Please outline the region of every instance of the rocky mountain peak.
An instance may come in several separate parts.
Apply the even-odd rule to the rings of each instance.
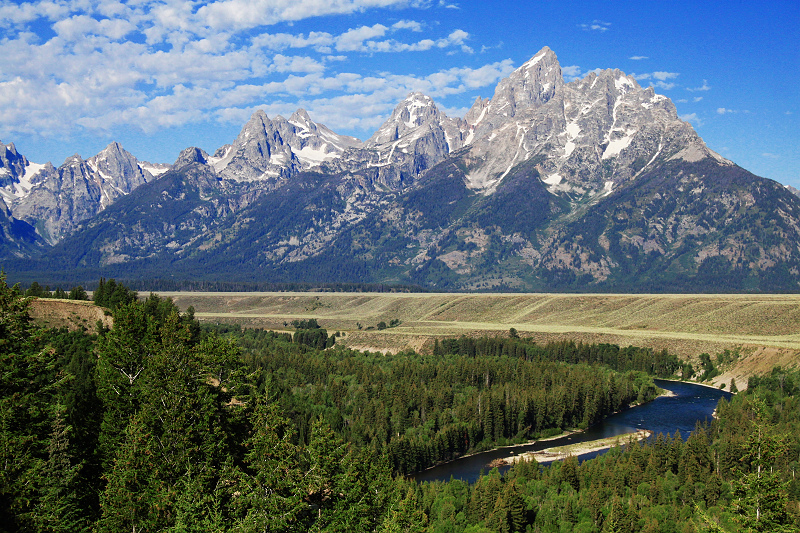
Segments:
[[[209,156],[205,151],[200,148],[194,147],[190,147],[183,150],[179,155],[173,166],[174,169],[179,169],[193,163],[208,164],[209,160]]]
[[[123,148],[118,142],[112,142],[103,151],[86,161],[94,171],[99,173],[103,179],[112,182],[113,186],[126,194],[142,184],[152,180],[153,176],[146,170],[142,169],[137,159]]]
[[[374,147],[396,141],[423,126],[433,124],[438,124],[444,115],[439,111],[432,98],[421,93],[415,92],[410,94],[396,106],[388,120],[365,142],[365,147]]]
[[[0,188],[12,186],[20,181],[26,171],[26,168],[29,164],[28,160],[17,152],[14,142],[6,145],[0,141]]]
[[[518,110],[527,111],[540,107],[549,101],[560,92],[565,84],[559,62],[554,52],[547,47],[545,47],[501,82],[497,86],[488,111],[492,115],[506,117],[513,117],[517,114]]]
[[[315,128],[316,124],[312,120],[306,110],[302,108],[298,108],[290,117],[288,121],[289,122],[299,127],[307,129]]]
[[[361,142],[357,139],[337,134],[322,124],[315,123],[303,108],[295,111],[288,120],[280,115],[271,120],[263,110],[255,111],[233,143],[219,149],[207,162],[224,178],[239,181],[248,181],[285,179],[303,170],[318,166],[322,162],[338,158],[346,149],[360,146]]]

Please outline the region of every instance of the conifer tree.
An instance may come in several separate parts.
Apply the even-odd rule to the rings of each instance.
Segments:
[[[236,487],[238,494],[232,501],[240,511],[241,516],[234,530],[241,533],[268,531],[284,532],[304,531],[303,515],[307,508],[304,501],[303,474],[300,468],[300,451],[294,442],[295,432],[289,420],[282,416],[277,403],[263,397],[254,400],[256,405],[251,416],[252,424],[252,433],[245,444],[248,451],[245,457],[246,469]]]
[[[740,480],[735,486],[735,496],[734,507],[739,516],[739,522],[749,531],[767,531],[771,532],[794,531],[787,509],[788,499],[785,488],[777,470],[773,468],[776,462],[786,451],[788,447],[785,436],[779,433],[767,418],[765,402],[756,396],[753,400],[752,411],[751,430],[748,438],[746,452],[742,460],[751,467],[746,468]]]
[[[102,515],[98,523],[98,533],[138,532],[155,531],[162,525],[166,508],[164,498],[166,494],[156,475],[158,465],[153,454],[154,446],[153,437],[139,416],[134,416],[125,429],[111,468],[105,476],[107,484],[101,498]]]
[[[76,485],[81,464],[73,465],[69,452],[69,436],[72,430],[65,422],[65,407],[58,403],[54,408],[55,414],[52,424],[52,430],[47,450],[48,458],[42,464],[38,476],[38,482],[40,494],[38,506],[32,510],[30,520],[35,531],[54,533],[60,532],[71,533],[83,530],[88,527],[82,514]]]
[[[8,287],[5,274],[0,272],[0,524],[13,530],[15,524],[31,516],[39,500],[40,475],[43,463],[47,457],[47,447],[52,427],[53,412],[50,401],[63,384],[66,378],[56,374],[52,351],[42,346],[40,330],[34,326],[28,313],[29,300],[21,295],[18,286]]]
[[[415,493],[410,487],[404,497],[391,507],[385,519],[378,529],[378,533],[420,533],[424,532],[428,522],[428,517],[420,507]]]

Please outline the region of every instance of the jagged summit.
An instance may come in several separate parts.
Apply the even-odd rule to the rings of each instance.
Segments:
[[[565,85],[560,65],[556,55],[549,48],[545,47],[533,57],[497,85],[488,110],[489,115],[495,115],[505,117],[514,117],[518,111],[529,111],[545,104],[558,94]]]
[[[365,147],[375,147],[397,141],[409,133],[417,131],[419,127],[440,122],[444,116],[438,109],[431,97],[418,92],[411,93],[396,106],[388,120],[365,142]]]
[[[224,178],[239,181],[273,181],[285,179],[303,170],[315,167],[327,160],[338,158],[346,149],[360,146],[360,140],[351,137],[337,134],[322,124],[315,123],[304,109],[299,109],[287,120],[279,115],[272,119],[262,110],[256,110],[232,144],[221,148],[209,160],[209,164]]]
[[[153,176],[149,171],[142,168],[136,158],[128,152],[117,142],[112,142],[97,155],[87,160],[87,164],[105,180],[110,180],[121,193],[126,194],[144,183],[152,180]],[[109,194],[104,197],[110,199]]]
[[[466,122],[462,119],[451,118],[439,110],[432,98],[419,92],[415,92],[410,94],[396,106],[389,118],[364,144],[364,148],[377,153],[370,166],[400,165],[408,175],[417,176],[463,146],[468,129]]]

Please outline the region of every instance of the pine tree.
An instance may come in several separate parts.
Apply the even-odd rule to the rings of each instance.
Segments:
[[[48,458],[43,464],[38,476],[40,496],[36,508],[32,511],[30,519],[35,531],[54,533],[60,532],[71,533],[83,530],[87,525],[83,519],[76,485],[81,465],[73,465],[69,452],[69,436],[72,429],[65,424],[65,408],[58,403],[54,408],[55,414],[52,425],[53,427],[48,448]]]
[[[788,447],[785,436],[778,433],[773,425],[768,421],[765,402],[756,397],[753,401],[753,417],[745,455],[742,460],[750,464],[750,470],[744,472],[734,489],[734,508],[739,515],[738,520],[748,531],[767,531],[771,532],[794,531],[787,509],[788,500],[785,484],[781,480],[778,472],[774,467],[778,458],[784,455]]]
[[[0,273],[0,525],[12,529],[34,512],[39,500],[40,473],[48,455],[47,448],[53,428],[51,402],[66,380],[66,376],[56,374],[53,351],[42,346],[41,331],[33,325],[28,312],[29,300],[21,295],[18,286],[7,287],[5,273]]]
[[[166,494],[155,473],[158,466],[153,453],[155,443],[152,435],[139,417],[135,416],[125,429],[111,469],[105,476],[107,484],[101,498],[102,515],[98,524],[98,533],[138,532],[155,531],[163,522],[163,516],[167,511],[164,499]]]
[[[252,433],[246,443],[247,453],[245,460],[246,470],[237,484],[234,504],[240,511],[241,516],[234,531],[245,533],[267,531],[283,532],[304,531],[303,515],[307,508],[304,499],[303,473],[300,468],[300,451],[294,442],[295,432],[289,420],[280,414],[280,406],[275,402],[262,398],[256,400],[256,405],[252,415]]]
[[[420,533],[424,532],[428,522],[428,518],[419,506],[416,495],[413,490],[409,488],[404,497],[391,507],[385,519],[378,529],[378,533]]]

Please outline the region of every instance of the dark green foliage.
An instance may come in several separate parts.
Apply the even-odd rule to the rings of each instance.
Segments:
[[[48,287],[41,287],[35,280],[25,292],[25,296],[28,297],[46,298],[53,297]]]
[[[335,343],[335,337],[328,337],[327,330],[320,328],[314,329],[300,329],[296,330],[293,336],[293,342],[321,350],[331,346]]]
[[[138,294],[122,284],[118,284],[113,278],[107,281],[101,277],[97,288],[94,292],[93,296],[93,300],[96,305],[114,310],[119,307],[132,303],[137,299]]]
[[[39,495],[41,483],[39,477],[42,470],[46,468],[48,441],[53,431],[54,412],[49,400],[55,396],[64,380],[58,373],[55,365],[27,313],[28,299],[22,297],[18,287],[7,287],[5,274],[0,273],[0,465],[0,517],[3,527],[13,530],[17,528],[34,528],[35,519],[33,515]]]
[[[83,288],[83,287],[79,285],[72,288],[67,296],[68,299],[73,300],[89,300],[88,294]]]
[[[300,441],[309,442],[313,421],[320,416],[356,446],[386,446],[395,471],[409,473],[493,444],[522,440],[557,428],[584,427],[634,402],[650,400],[657,393],[650,378],[633,372],[617,374],[605,368],[563,365],[569,344],[542,347],[517,339],[518,345],[508,344],[509,339],[455,339],[441,343],[437,352],[430,356],[407,352],[393,356],[367,354],[341,349],[320,353],[304,344],[288,343],[285,336],[256,330],[231,330],[238,337],[251,373],[261,376],[259,382],[269,386],[298,429]],[[617,361],[625,361],[639,352],[629,349]],[[525,347],[532,349],[537,356],[526,358]],[[621,350],[608,347],[609,352],[618,356]],[[642,358],[652,357],[653,353],[641,351]],[[317,330],[298,330],[297,334]]]
[[[296,319],[291,322],[292,326],[298,329],[319,329],[320,327],[316,319],[313,318],[309,319]]]
[[[539,345],[529,339],[520,338],[512,327],[508,338],[496,337],[471,338],[467,337],[445,339],[436,343],[434,354],[455,354],[472,356],[479,355],[507,355],[511,357],[518,357],[531,361],[559,361],[572,364],[582,363],[591,364],[601,364],[619,372],[632,371],[644,372],[656,377],[667,378],[672,377],[683,364],[675,355],[669,354],[666,350],[656,351],[649,348],[640,348],[631,346],[623,348],[612,344],[587,344],[570,341],[551,342],[545,345]]]
[[[278,404],[263,397],[254,398],[255,408],[251,415],[252,433],[245,444],[248,450],[244,460],[245,471],[240,477],[233,502],[241,515],[235,531],[247,532],[270,531],[302,531],[301,525],[307,508],[303,501],[305,495],[303,491],[304,482],[300,466],[302,449],[295,442],[295,431],[289,420],[280,414]]]

